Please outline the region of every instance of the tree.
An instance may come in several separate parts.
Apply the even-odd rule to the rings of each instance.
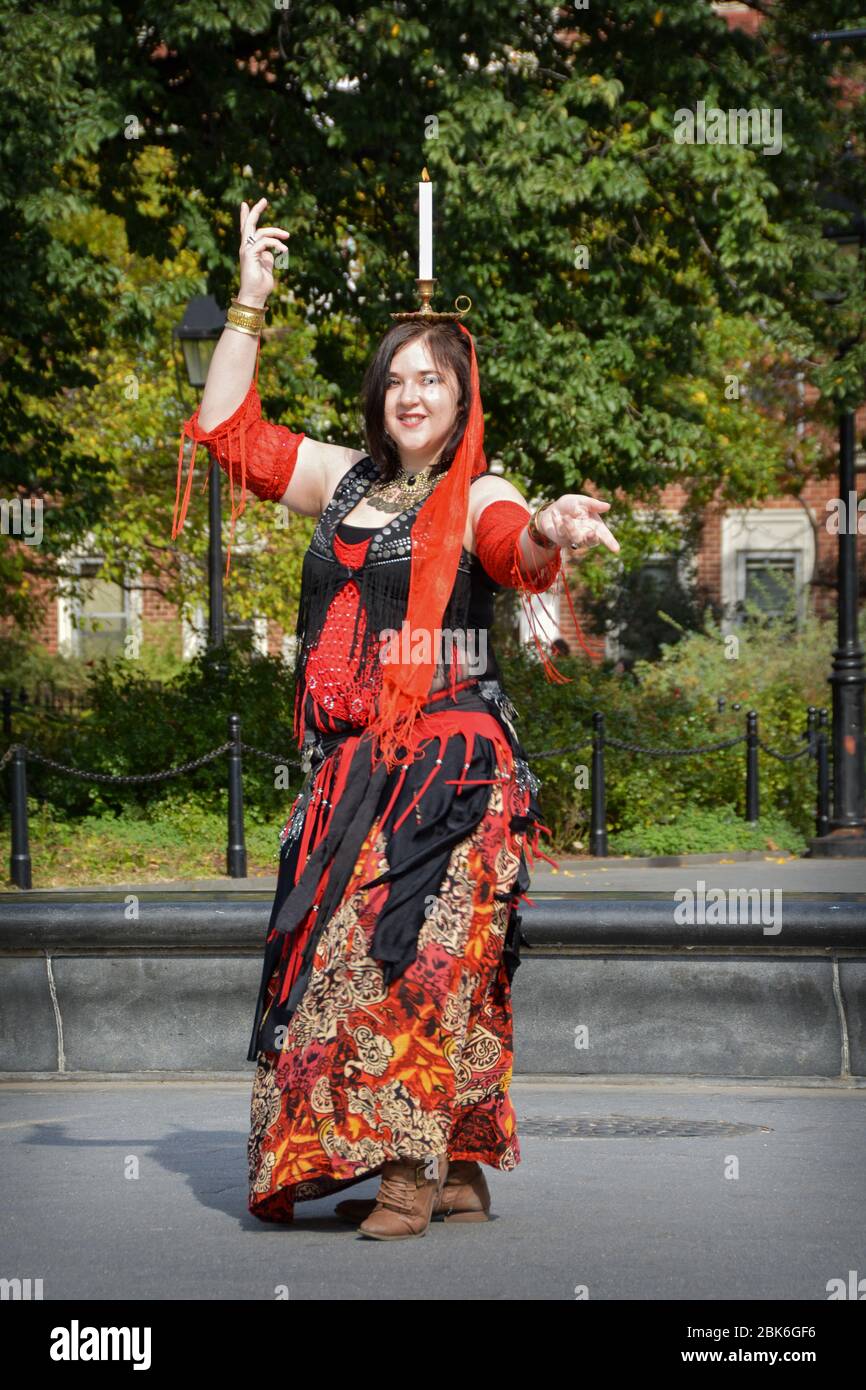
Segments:
[[[267,415],[322,438],[362,445],[356,399],[361,370],[393,309],[414,305],[416,182],[425,163],[434,181],[437,303],[470,294],[487,418],[486,449],[524,489],[544,496],[593,484],[624,499],[615,512],[628,533],[627,509],[678,478],[700,506],[711,484],[725,483],[730,499],[761,496],[790,464],[791,439],[783,429],[752,429],[764,384],[795,365],[818,384],[826,401],[859,402],[866,348],[855,314],[815,300],[815,292],[838,282],[817,198],[854,119],[831,82],[838,55],[808,42],[814,11],[802,0],[769,9],[757,36],[731,31],[703,0],[681,0],[672,8],[646,0],[555,10],[494,0],[416,4],[124,3],[58,1],[49,16],[16,0],[0,0],[6,31],[1,98],[10,115],[0,199],[4,245],[4,418],[0,460],[5,490],[42,491],[56,501],[51,532],[55,551],[110,512],[123,468],[132,488],[141,439],[120,423],[113,457],[94,460],[79,431],[79,399],[90,395],[98,431],[106,361],[147,360],[157,413],[137,412],[137,429],[149,428],[160,496],[139,497],[155,519],[173,499],[172,399],[166,379],[165,329],[189,295],[208,287],[224,299],[236,283],[237,209],[242,197],[269,196],[273,218],[293,233],[275,322],[289,332],[267,348]],[[677,113],[700,102],[708,108],[780,111],[785,129],[778,154],[753,144],[677,143]],[[750,388],[729,429],[718,429],[726,376],[745,360],[733,330],[765,345],[748,357]],[[97,214],[122,222],[128,263],[92,233]],[[863,205],[864,168],[854,160],[843,191]],[[840,367],[833,356],[843,337],[855,343]],[[738,440],[736,470],[721,435]],[[798,479],[816,464],[805,454],[795,470]],[[165,544],[164,523],[149,536],[156,548]],[[720,357],[717,325],[730,352]]]

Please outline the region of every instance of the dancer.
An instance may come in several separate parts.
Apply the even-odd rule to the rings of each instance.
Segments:
[[[541,857],[539,783],[526,762],[489,638],[494,596],[504,586],[539,595],[561,580],[561,547],[619,546],[600,516],[610,503],[570,493],[531,512],[516,487],[487,470],[475,343],[460,319],[410,315],[387,329],[368,366],[362,389],[367,452],[322,443],[263,420],[257,388],[259,336],[284,228],[257,225],[268,200],[241,206],[240,287],[212,361],[201,405],[183,427],[172,536],[178,536],[188,509],[197,442],[228,472],[232,497],[232,534],[249,492],[319,521],[304,559],[297,633],[293,726],[309,768],[280,835],[280,859],[248,1058],[255,1063],[249,1143],[249,1210],[264,1221],[291,1222],[295,1205],[382,1175],[376,1200],[343,1200],[335,1211],[366,1237],[383,1240],[423,1236],[432,1220],[486,1221],[491,1201],[482,1167],[513,1170],[521,1157],[509,1087],[512,1071],[511,985],[521,941],[519,903],[529,885],[528,861]],[[532,632],[547,679],[565,681]],[[184,439],[193,440],[186,487],[181,501]]]

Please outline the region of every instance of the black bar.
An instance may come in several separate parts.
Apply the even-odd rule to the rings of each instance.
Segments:
[[[606,824],[606,799],[604,749],[604,714],[597,712],[593,716],[594,729],[592,755],[591,815],[590,850],[595,857],[608,857],[608,840]]]
[[[862,28],[854,29],[832,30],[822,30],[811,32],[808,36],[812,42],[834,41],[843,41],[849,39],[861,39],[866,38],[866,29]]]
[[[819,721],[816,739],[817,787],[816,836],[826,836],[829,831],[830,787],[829,749],[827,736],[828,712],[826,708],[822,708],[819,713]]]
[[[833,669],[829,679],[833,690],[833,811],[830,830],[860,831],[861,836],[866,826],[866,785],[864,779],[864,666],[857,625],[858,594],[857,537],[857,512],[852,519],[849,515],[847,526],[838,534],[838,644],[833,654]],[[847,411],[840,418],[840,495],[847,509],[856,491],[855,456],[855,416]]]
[[[32,868],[29,847],[27,796],[26,749],[21,745],[16,745],[10,765],[11,832],[10,878],[17,887],[27,890],[32,889]]]
[[[245,878],[247,874],[247,862],[244,833],[241,742],[240,735],[240,716],[231,713],[228,717],[228,737],[232,744],[229,754],[228,783],[228,826],[227,871],[231,878]]]
[[[753,710],[747,713],[746,746],[746,822],[755,823],[759,820],[758,721],[757,712]]]

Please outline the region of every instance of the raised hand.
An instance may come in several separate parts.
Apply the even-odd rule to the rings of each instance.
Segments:
[[[588,549],[599,543],[603,543],[615,554],[620,552],[620,545],[599,514],[610,509],[610,503],[587,495],[567,494],[542,508],[536,519],[536,526],[547,538],[570,550]]]
[[[285,229],[269,226],[258,228],[258,221],[269,200],[263,197],[253,207],[242,201],[240,211],[240,288],[238,297],[242,303],[255,307],[264,307],[274,287],[273,269],[275,260],[273,252],[285,249],[285,245],[281,238],[288,238],[290,234]]]

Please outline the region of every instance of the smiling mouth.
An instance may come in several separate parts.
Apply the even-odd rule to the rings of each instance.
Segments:
[[[415,414],[397,416],[401,423],[412,425],[420,423],[427,417],[425,415]]]

